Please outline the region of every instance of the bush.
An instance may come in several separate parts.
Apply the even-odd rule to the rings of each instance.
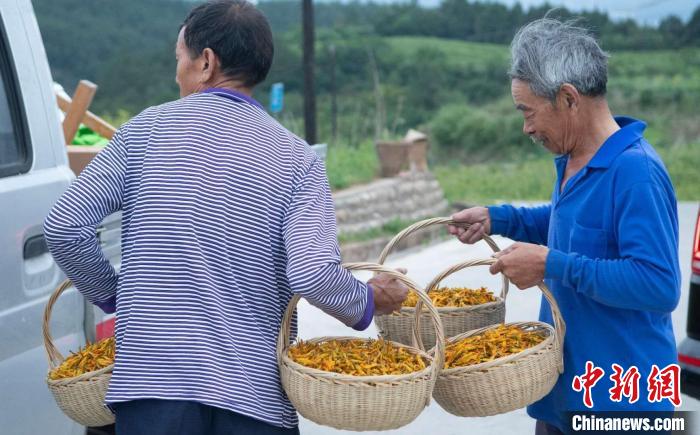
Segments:
[[[430,123],[430,132],[436,147],[434,156],[438,162],[461,160],[466,163],[473,163],[502,158],[508,158],[512,159],[516,154],[519,159],[524,154],[542,154],[540,150],[522,133],[522,116],[511,107],[507,113],[502,107],[486,107],[481,109],[465,105],[449,105],[440,110]]]
[[[548,200],[551,194],[556,175],[552,158],[543,156],[514,163],[485,163],[474,165],[466,165],[454,164],[436,167],[434,173],[445,193],[447,199],[450,203],[459,202],[470,204],[491,204],[497,202],[515,200]]]
[[[345,188],[351,185],[365,183],[372,181],[377,174],[379,165],[373,142],[371,141],[365,141],[355,148],[347,145],[329,145],[326,163],[327,173],[332,190]]]

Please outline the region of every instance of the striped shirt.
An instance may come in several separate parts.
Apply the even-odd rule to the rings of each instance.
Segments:
[[[91,162],[58,201],[45,221],[44,229],[51,253],[80,292],[108,312],[116,309],[116,361],[106,400],[108,404],[143,398],[189,400],[229,410],[281,427],[295,427],[298,416],[281,388],[275,350],[283,313],[293,293],[298,293],[314,305],[348,325],[362,330],[370,324],[373,308],[372,291],[341,267],[334,208],[324,166],[309,146],[270,117],[257,102],[239,93],[221,89],[211,89],[176,101],[149,108],[120,128],[107,147]],[[95,230],[104,216],[122,210],[122,263],[118,274],[101,251]]]

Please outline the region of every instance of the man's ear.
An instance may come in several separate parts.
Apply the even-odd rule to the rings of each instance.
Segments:
[[[568,83],[564,83],[560,88],[557,97],[559,107],[568,109],[577,110],[579,106],[581,96],[577,89],[572,85]]]
[[[218,62],[218,58],[211,48],[205,48],[202,52],[202,63],[201,67],[202,81],[205,82],[209,81],[213,77],[214,77],[218,69],[219,64]]]

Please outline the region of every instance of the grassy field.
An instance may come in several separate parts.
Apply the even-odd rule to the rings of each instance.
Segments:
[[[407,57],[421,49],[433,49],[441,51],[445,53],[450,61],[455,65],[463,66],[484,65],[490,63],[501,63],[504,67],[504,78],[509,56],[509,49],[507,46],[494,44],[469,42],[429,37],[410,37],[388,37],[384,39],[391,47],[395,52],[405,57]]]
[[[435,167],[434,172],[450,202],[463,202],[475,204],[486,204],[510,200],[546,200],[550,198],[556,176],[552,158],[543,157],[519,162],[505,163],[490,163],[467,166],[459,164]],[[659,150],[661,156],[670,174],[679,201],[700,201],[700,142],[687,145],[681,145]]]
[[[551,194],[555,177],[555,172],[551,156],[545,156],[514,162],[496,162],[468,165],[459,162],[431,167],[441,185],[449,202],[479,203],[484,204],[512,200],[548,200]],[[353,184],[371,181],[375,176],[378,165],[377,157],[372,144],[368,142],[357,148],[352,148],[347,146],[331,147],[328,152],[327,170],[332,187],[337,190]],[[700,141],[691,144],[670,146],[658,150],[671,176],[678,200],[687,201],[700,201]]]
[[[438,108],[431,123],[421,127],[431,133],[433,148],[431,167],[451,202],[484,203],[512,200],[545,200],[550,197],[555,177],[551,156],[535,152],[528,140],[522,144],[521,121],[505,94],[501,99],[480,105],[451,103]],[[609,63],[608,99],[614,113],[631,115],[647,121],[645,136],[661,155],[669,171],[679,200],[700,200],[700,128],[695,107],[700,99],[700,48],[643,52],[612,52]],[[473,72],[483,66],[502,65],[505,82],[509,53],[508,46],[416,37],[385,37],[391,49],[408,58],[421,50],[429,49],[443,51],[450,67],[469,67]],[[329,148],[327,167],[332,187],[336,189],[370,181],[376,174],[378,163],[371,141],[365,141],[357,147],[333,146]],[[442,137],[450,143],[439,143]]]

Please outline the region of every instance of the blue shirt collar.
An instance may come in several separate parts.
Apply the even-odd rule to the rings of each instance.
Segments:
[[[623,116],[616,116],[615,120],[621,128],[611,135],[602,145],[587,165],[587,167],[594,168],[608,168],[617,156],[625,150],[626,148],[635,143],[641,138],[646,127],[646,123],[642,121],[629,117]]]
[[[253,98],[244,94],[240,92],[229,89],[223,88],[208,88],[200,92],[203,93],[210,93],[218,95],[235,101],[248,103],[253,105],[259,108],[264,110],[263,106]]]

